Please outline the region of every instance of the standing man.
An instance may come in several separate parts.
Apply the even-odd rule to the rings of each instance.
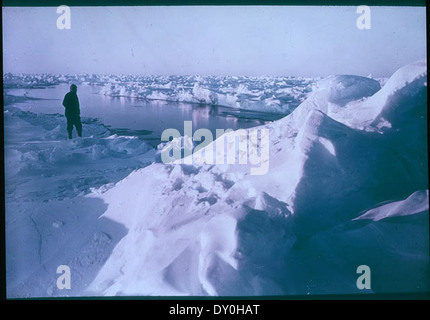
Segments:
[[[68,139],[72,139],[72,135],[73,127],[76,127],[77,134],[80,138],[82,135],[82,125],[80,115],[79,100],[77,94],[77,87],[74,83],[70,87],[70,91],[65,96],[63,101],[63,105],[65,108],[65,115],[67,119],[67,125]]]

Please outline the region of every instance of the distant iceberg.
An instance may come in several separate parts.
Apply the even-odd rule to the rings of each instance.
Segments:
[[[312,89],[315,79],[291,78],[271,78],[263,77],[259,78],[239,77],[194,77],[178,76],[167,79],[163,77],[147,77],[124,79],[119,81],[105,83],[99,94],[115,97],[119,96],[153,100],[161,100],[175,102],[194,103],[273,113],[288,114],[304,100]]]

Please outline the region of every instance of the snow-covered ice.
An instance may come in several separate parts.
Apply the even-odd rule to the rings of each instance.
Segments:
[[[250,175],[250,164],[165,164],[155,160],[157,152],[138,139],[109,135],[100,123],[89,123],[94,137],[59,143],[54,141],[65,131],[54,116],[30,121],[35,115],[12,108],[5,111],[5,123],[11,124],[5,145],[6,185],[6,240],[8,297],[80,295],[162,295],[219,295],[224,296],[358,293],[356,268],[366,264],[372,269],[372,289],[364,292],[417,292],[429,290],[428,164],[427,155],[427,69],[425,60],[407,65],[396,72],[382,87],[380,82],[369,78],[347,75],[332,76],[318,82],[296,109],[282,119],[260,126],[270,132],[270,169],[266,175]],[[200,102],[216,104],[226,100],[253,108],[279,104],[274,110],[283,110],[281,95],[295,94],[293,87],[254,91],[255,82],[239,83],[229,88],[221,78],[189,78],[156,81],[146,99],[171,97],[175,90],[183,99],[198,98]],[[143,89],[139,83],[120,79],[107,85],[105,94],[130,92],[139,96]],[[55,286],[57,265],[70,265],[72,278],[72,290],[60,290]],[[25,186],[29,179],[35,179],[43,185],[34,201],[26,201]],[[81,165],[71,169],[70,176],[59,175],[57,167],[76,162]],[[31,130],[37,130],[43,141],[31,141]],[[141,167],[121,177],[121,171],[134,166]],[[51,197],[59,187],[65,189],[60,198]],[[205,82],[217,83],[218,92],[209,89]],[[71,176],[88,178],[81,184]],[[227,150],[237,146],[224,142]],[[110,165],[117,167],[117,172],[106,169]],[[179,91],[179,82],[187,89]],[[214,148],[215,141],[204,148]]]
[[[293,110],[307,97],[318,78],[276,77],[214,76],[151,76],[129,75],[118,76],[114,75],[96,75],[92,74],[78,75],[52,75],[48,74],[34,75],[24,75],[4,74],[5,88],[41,88],[53,86],[63,83],[74,83],[100,87],[99,94],[112,97],[126,97],[138,99],[190,103],[221,106],[239,109],[263,111],[281,114],[288,114]]]

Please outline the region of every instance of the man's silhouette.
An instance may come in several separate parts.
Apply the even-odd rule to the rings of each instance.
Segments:
[[[79,100],[77,94],[77,86],[73,84],[70,87],[70,91],[65,96],[63,101],[63,105],[65,108],[65,115],[67,119],[67,125],[68,139],[72,139],[72,134],[73,128],[75,125],[77,133],[80,138],[82,135],[82,125],[80,115]]]

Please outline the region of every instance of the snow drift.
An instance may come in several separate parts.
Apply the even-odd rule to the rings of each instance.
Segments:
[[[407,65],[395,73],[381,89],[377,81],[367,78],[346,75],[332,76],[320,82],[315,90],[288,116],[263,126],[270,131],[270,171],[264,176],[252,176],[247,164],[165,164],[157,162],[135,171],[108,188],[95,189],[89,195],[77,199],[80,210],[93,212],[80,232],[79,240],[71,240],[74,228],[80,225],[77,221],[55,225],[56,233],[50,232],[61,248],[67,248],[66,242],[57,231],[62,231],[73,244],[74,251],[67,254],[50,253],[49,258],[40,258],[41,266],[33,268],[40,280],[24,279],[8,293],[14,296],[24,296],[25,283],[41,287],[58,262],[67,263],[79,274],[73,290],[66,293],[56,289],[53,283],[46,289],[35,290],[31,295],[220,295],[224,296],[344,293],[358,293],[356,268],[360,265],[368,265],[372,271],[372,293],[429,291],[427,126],[426,119],[427,97],[426,60]],[[206,146],[206,151],[220,143],[227,149],[238,146],[227,143],[229,132]],[[62,212],[60,221],[69,221],[72,215]],[[55,202],[44,208],[55,210]],[[34,218],[47,219],[42,214]],[[210,99],[210,93],[201,91],[205,95]],[[85,276],[85,267],[91,271]]]
[[[378,83],[370,79],[352,76],[331,77],[290,115],[268,125],[271,135],[270,172],[262,177],[250,176],[244,165],[205,165],[155,164],[134,172],[107,192],[91,195],[104,200],[108,207],[103,216],[125,226],[129,232],[117,245],[89,288],[91,293],[111,295],[253,295],[360,292],[355,286],[355,268],[361,264],[370,264],[374,271],[374,292],[428,290],[428,192],[419,191],[428,189],[427,173],[425,121],[419,116],[426,113],[426,61],[421,61],[400,69],[380,91]],[[395,286],[397,272],[412,272],[411,282]],[[383,118],[391,124],[381,132],[378,128],[378,121]],[[363,106],[367,112],[359,112],[353,119],[351,109],[358,110]],[[371,239],[381,236],[377,246],[371,246]],[[414,237],[416,245],[411,241],[401,241],[409,235]],[[387,262],[377,259],[389,255]]]

